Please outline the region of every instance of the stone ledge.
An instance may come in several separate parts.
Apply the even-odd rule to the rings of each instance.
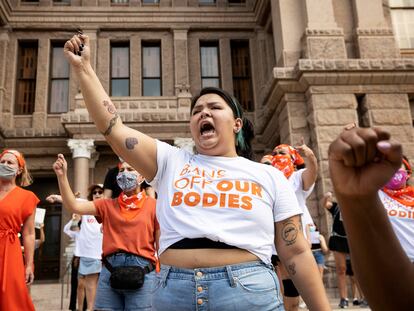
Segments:
[[[394,58],[396,59],[344,59],[322,60],[300,59],[297,66],[295,72],[304,71],[368,71],[372,70],[376,71],[380,70],[385,71],[389,71],[414,70],[414,59]],[[287,73],[292,71],[291,67],[284,70]],[[279,76],[281,73],[278,71],[283,71],[284,68],[277,68]]]
[[[189,121],[190,117],[190,112],[185,109],[185,112],[181,110],[173,109],[162,109],[165,111],[161,112],[156,108],[152,109],[147,109],[143,111],[129,110],[118,110],[118,113],[122,121],[127,123],[130,122],[157,122],[162,121],[166,122],[171,121]],[[88,112],[82,109],[77,111],[72,111],[61,115],[61,121],[63,124],[72,123],[91,123],[93,122],[88,113]]]
[[[297,78],[298,74],[298,68],[297,66],[295,67],[274,67],[273,70],[273,74],[274,78],[279,79],[293,79]]]
[[[378,36],[378,35],[382,36],[386,35],[386,36],[390,35],[391,37],[393,34],[393,30],[390,28],[373,28],[367,29],[361,28],[357,28],[356,30],[356,34],[361,36]]]
[[[0,128],[0,131],[4,137],[4,138],[27,137],[65,137],[67,136],[65,130],[62,128],[45,128],[41,129],[29,128]]]
[[[394,59],[299,59],[298,64],[294,67],[277,67],[273,68],[273,77],[276,79],[298,79],[300,72],[321,71],[348,72],[365,72],[369,73],[371,71],[414,71],[414,59],[404,58],[396,58]]]
[[[306,35],[325,36],[343,36],[344,34],[342,29],[341,28],[327,29],[314,29],[306,28],[305,33]]]

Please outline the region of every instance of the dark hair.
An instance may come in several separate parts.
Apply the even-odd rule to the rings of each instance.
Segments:
[[[89,192],[87,196],[87,200],[89,201],[93,201],[93,192],[96,190],[94,189],[99,189],[103,192],[104,190],[102,186],[101,188],[101,186],[97,184],[94,184],[89,187]]]
[[[302,169],[306,167],[305,163],[299,165],[295,165],[296,169],[298,170]]]
[[[198,99],[202,96],[208,94],[216,94],[223,98],[232,110],[235,118],[239,118],[242,120],[243,126],[241,130],[236,134],[236,140],[235,142],[237,155],[253,160],[253,151],[251,146],[251,142],[254,137],[254,129],[253,125],[250,120],[243,116],[243,109],[236,98],[224,90],[220,88],[214,87],[204,87],[200,92],[200,93],[192,98],[190,109],[190,113],[192,111]]]

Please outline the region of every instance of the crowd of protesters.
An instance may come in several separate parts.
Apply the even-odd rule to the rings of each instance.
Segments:
[[[367,301],[374,310],[407,310],[414,304],[412,296],[414,249],[412,208],[414,204],[414,189],[408,182],[412,172],[408,159],[403,157],[401,144],[390,141],[389,133],[380,129],[359,128],[354,125],[346,126],[338,138],[329,147],[329,168],[333,186],[321,199],[321,204],[332,216],[332,231],[327,244],[306,205],[318,176],[318,162],[312,150],[302,141],[298,146],[278,145],[259,162],[254,161],[251,143],[254,136],[253,128],[235,97],[221,89],[213,87],[205,88],[192,99],[190,110],[190,130],[195,146],[195,153],[174,147],[124,125],[89,62],[89,36],[79,33],[66,42],[64,51],[80,84],[86,107],[99,130],[122,161],[108,172],[104,185],[94,184],[89,187],[87,200],[76,198],[67,176],[67,162],[61,153],[52,166],[57,178],[60,193],[48,196],[47,201],[60,203],[74,215],[63,231],[75,240],[75,252],[72,264],[78,310],[298,310],[301,298],[310,310],[331,310],[323,283],[326,256],[332,251],[335,264],[341,309],[350,306],[345,275],[352,275],[356,289],[351,298],[354,305],[367,306]],[[35,247],[34,212],[39,200],[33,193],[22,188],[31,182],[24,157],[18,150],[5,149],[0,156],[0,310],[34,310],[28,289],[34,278],[33,254]],[[16,235],[21,230],[24,258]],[[70,309],[76,308],[72,300]]]

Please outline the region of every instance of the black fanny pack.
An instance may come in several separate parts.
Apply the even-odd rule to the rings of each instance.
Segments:
[[[114,267],[107,261],[106,257],[108,257],[116,253],[103,257],[102,261],[105,266],[111,274],[110,279],[110,284],[113,289],[124,290],[136,290],[142,287],[144,283],[146,273],[149,273],[155,269],[154,265],[151,263],[144,267],[138,266],[124,266]],[[135,256],[137,255],[131,254]]]

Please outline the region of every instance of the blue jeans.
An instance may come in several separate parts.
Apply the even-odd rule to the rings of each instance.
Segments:
[[[155,277],[155,271],[145,275],[144,285],[139,290],[120,290],[112,289],[109,281],[110,273],[104,265],[102,265],[102,269],[99,278],[95,303],[95,308],[99,310],[104,310],[119,311],[123,310],[127,311],[138,310],[151,310],[151,289],[153,285]],[[131,254],[119,253],[106,258],[113,267],[124,266],[140,266],[144,267],[149,264],[149,260]]]
[[[312,252],[316,262],[318,266],[324,266],[325,260],[325,258],[321,250],[313,250]]]
[[[191,311],[195,310],[224,311],[251,311],[284,310],[278,280],[272,266],[258,261],[220,267],[192,269],[184,269],[163,265],[160,273],[157,274],[154,286],[152,306],[154,311]]]

